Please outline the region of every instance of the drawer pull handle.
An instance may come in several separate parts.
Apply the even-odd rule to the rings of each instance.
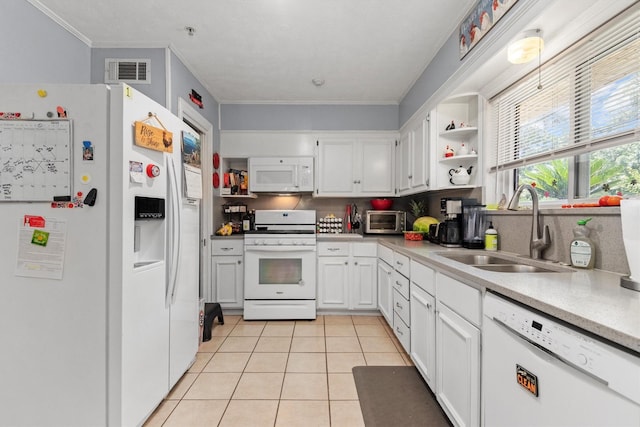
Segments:
[[[402,305],[400,305],[397,301],[396,303],[396,307],[400,308],[398,309],[403,309]]]
[[[401,287],[403,286],[403,284],[397,281],[395,281],[396,284]]]
[[[396,332],[401,335],[404,335],[402,331],[401,331],[399,327],[396,327]]]
[[[341,249],[339,248],[331,247],[326,249],[329,251],[338,251]]]
[[[396,264],[400,266],[404,265],[403,264],[402,262],[398,261],[396,261]]]

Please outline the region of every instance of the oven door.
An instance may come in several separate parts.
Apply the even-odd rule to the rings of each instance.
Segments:
[[[316,293],[316,246],[246,246],[245,251],[245,299],[315,299]]]

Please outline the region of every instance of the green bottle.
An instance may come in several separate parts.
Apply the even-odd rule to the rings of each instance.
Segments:
[[[594,267],[595,257],[595,248],[593,243],[589,238],[590,231],[586,226],[587,222],[593,218],[588,218],[577,221],[578,226],[573,230],[574,238],[571,242],[570,247],[570,251],[571,265],[575,267],[591,269]]]

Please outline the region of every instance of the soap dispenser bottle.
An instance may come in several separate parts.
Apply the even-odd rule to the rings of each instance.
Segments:
[[[498,247],[498,232],[493,226],[492,222],[490,221],[488,229],[485,232],[485,250],[493,251],[497,251]]]
[[[595,257],[595,248],[593,243],[589,238],[590,231],[586,226],[587,222],[593,218],[588,218],[577,221],[577,227],[573,229],[574,239],[571,241],[570,248],[571,265],[575,267],[592,269],[594,265]]]

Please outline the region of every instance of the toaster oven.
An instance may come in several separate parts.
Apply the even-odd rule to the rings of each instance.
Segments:
[[[401,234],[405,231],[406,215],[405,211],[396,211],[370,210],[365,212],[365,219],[364,232],[370,234]]]

